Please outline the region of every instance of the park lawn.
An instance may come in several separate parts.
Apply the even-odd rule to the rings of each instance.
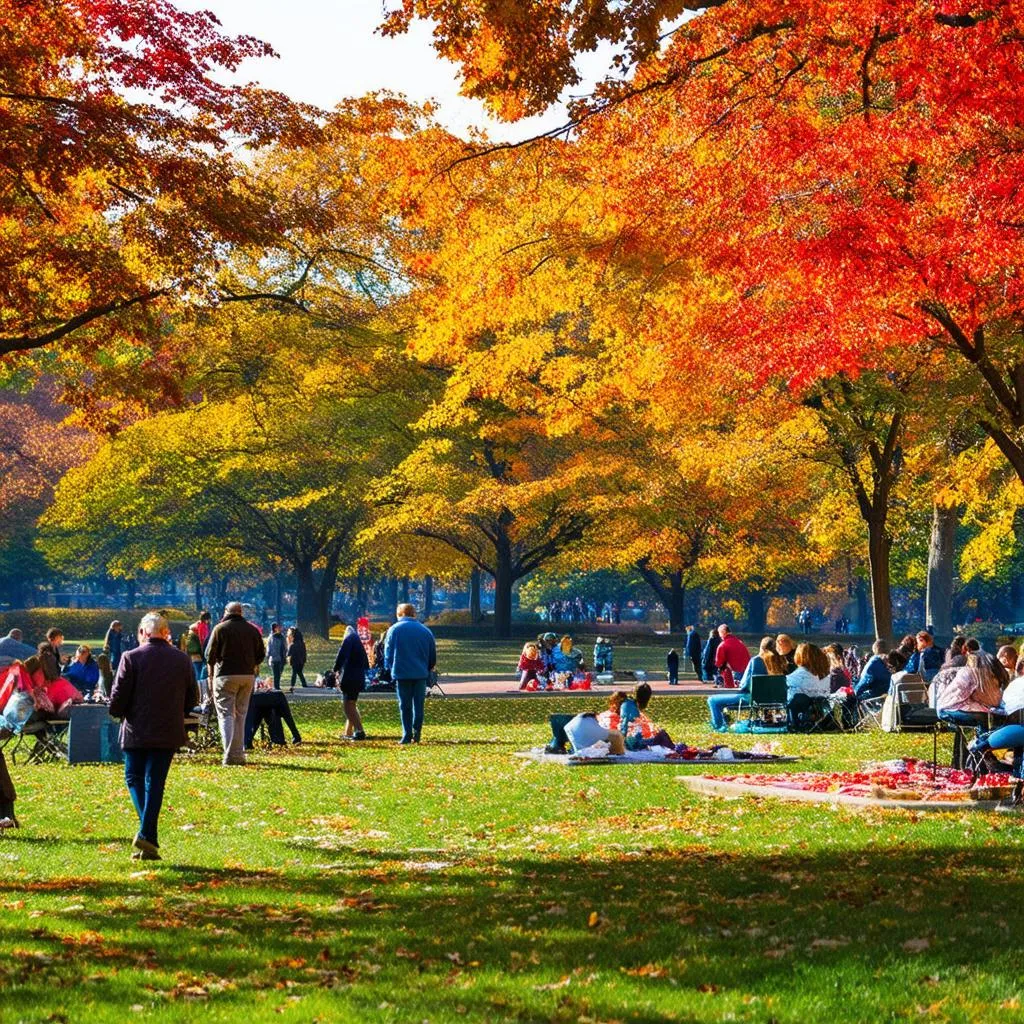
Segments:
[[[1019,1020],[1022,996],[1014,911],[1020,904],[1021,827],[1014,818],[960,811],[943,815],[835,810],[754,800],[715,801],[691,795],[673,780],[684,768],[651,766],[574,768],[519,762],[511,752],[544,741],[546,713],[581,704],[566,697],[529,700],[429,699],[424,745],[399,749],[393,701],[363,701],[371,743],[342,745],[337,703],[295,703],[304,743],[293,750],[257,753],[246,769],[222,769],[211,754],[179,759],[172,769],[161,834],[165,860],[151,865],[128,860],[134,824],[118,767],[15,766],[22,830],[1,837],[0,1021],[263,1021],[773,1021],[976,1020],[986,1014]],[[854,767],[866,758],[930,752],[929,738],[875,735],[783,737],[783,746],[818,768]],[[676,738],[708,743],[697,699],[657,699],[653,710]]]

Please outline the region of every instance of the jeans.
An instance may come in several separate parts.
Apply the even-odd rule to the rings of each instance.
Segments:
[[[986,734],[978,741],[972,745],[972,749],[980,751],[995,749],[1009,749],[1013,751],[1013,765],[1012,774],[1014,778],[1019,779],[1024,778],[1024,726],[1016,725],[1007,725],[996,729]]]
[[[124,753],[125,775],[126,785],[139,818],[140,825],[138,836],[158,846],[157,825],[163,799],[165,783],[174,754],[174,750],[156,749],[126,749]]]
[[[302,687],[306,687],[307,685],[303,672],[304,664],[298,666],[292,665],[292,672],[290,686],[294,689],[296,682],[296,678],[300,679]]]
[[[704,681],[704,675],[702,663],[699,659],[690,658],[692,668],[698,681]]]
[[[402,744],[420,740],[424,714],[424,704],[428,680],[424,679],[396,680],[396,690],[402,725]]]
[[[727,724],[723,711],[740,707],[743,701],[743,696],[734,693],[711,696],[706,699],[709,707],[712,727],[717,730],[725,729]]]
[[[249,675],[215,676],[213,683],[213,692],[224,753],[223,764],[245,764],[245,759],[243,745],[246,719],[248,707],[254,686],[254,677]]]
[[[945,709],[937,712],[939,719],[959,727],[954,736],[952,759],[951,763],[954,768],[963,769],[967,762],[967,749],[962,729],[973,726],[980,730],[985,728],[988,723],[988,716],[984,713]]]
[[[280,689],[280,682],[284,666],[283,662],[271,661],[271,665],[273,676],[273,683],[275,691]]]

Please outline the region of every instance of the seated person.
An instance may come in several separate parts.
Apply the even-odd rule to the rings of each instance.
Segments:
[[[552,662],[553,670],[557,673],[566,673],[575,674],[583,665],[583,654],[574,648],[574,643],[571,637],[567,635],[562,638],[557,648],[552,651]]]
[[[1003,645],[999,650],[996,657],[999,662],[1005,669],[1010,680],[1013,680],[1019,673],[1017,672],[1018,658],[1017,648],[1012,645]]]
[[[724,714],[726,710],[738,708],[749,699],[751,691],[751,680],[754,675],[784,675],[787,670],[787,661],[778,653],[776,639],[770,636],[764,636],[760,642],[758,653],[749,661],[740,678],[738,689],[730,693],[714,695],[707,699],[710,713],[712,730],[719,732],[727,731],[727,722]]]
[[[616,730],[606,729],[598,723],[596,714],[589,712],[574,716],[563,727],[564,734],[574,753],[603,740],[609,744],[611,753],[619,754],[624,753],[625,749],[622,734]]]
[[[598,714],[598,721],[604,728],[619,730],[621,718],[621,709],[624,702],[629,699],[629,694],[623,690],[616,690],[609,696],[609,708]]]
[[[797,647],[794,659],[797,667],[787,674],[787,705],[792,721],[806,714],[815,698],[826,698],[830,695],[829,680],[831,668],[828,657],[818,646],[812,643],[802,643]]]
[[[674,743],[664,729],[657,730],[645,713],[652,695],[652,689],[649,684],[643,683],[635,687],[633,694],[621,703],[618,729],[624,737],[628,749],[633,750],[646,749],[653,746],[673,747]]]
[[[530,641],[524,645],[518,664],[518,670],[520,674],[520,690],[526,689],[528,683],[532,680],[537,680],[544,671],[545,663],[539,652],[537,643]]]
[[[829,660],[830,672],[828,679],[830,693],[834,694],[849,687],[852,679],[851,675],[845,664],[844,651],[841,644],[833,642],[827,645],[824,651]]]
[[[1003,705],[1003,693],[1000,684],[1000,675],[996,668],[1003,669],[994,658],[977,649],[967,655],[966,664],[960,668],[937,696],[936,708],[940,719],[958,725],[975,725],[986,723],[988,712]]]
[[[63,675],[74,684],[81,693],[87,696],[91,696],[100,679],[100,667],[92,656],[91,651],[88,645],[80,645],[77,650],[75,657],[64,670]]]
[[[872,645],[872,655],[865,664],[858,681],[854,688],[854,695],[859,702],[884,695],[888,692],[892,672],[886,663],[886,648],[885,641],[877,638]]]
[[[931,681],[942,666],[945,655],[943,649],[935,645],[932,635],[926,631],[920,631],[915,638],[916,648],[907,660],[906,669],[908,673],[920,675],[925,681]]]

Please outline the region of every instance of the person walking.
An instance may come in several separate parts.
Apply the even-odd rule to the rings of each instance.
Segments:
[[[224,753],[223,765],[242,765],[246,763],[244,751],[244,733],[248,705],[253,692],[255,675],[266,654],[264,641],[258,629],[244,619],[242,606],[238,601],[226,605],[224,617],[213,629],[207,650],[207,662],[213,683],[211,692],[216,709]]]
[[[397,621],[386,633],[384,654],[385,666],[395,681],[402,725],[401,745],[420,742],[424,713],[424,703],[429,677],[436,664],[436,643],[432,632],[415,618],[416,612],[413,604],[403,603],[396,608]]]
[[[699,682],[704,680],[702,661],[702,646],[700,636],[694,625],[686,626],[685,653]]]
[[[307,685],[303,672],[307,659],[307,651],[302,632],[295,626],[289,629],[287,635],[287,656],[292,669],[290,691],[294,691],[297,677],[300,681],[304,689]]]
[[[122,719],[120,741],[124,753],[126,786],[139,819],[139,829],[133,841],[133,859],[159,860],[158,823],[166,781],[175,751],[186,745],[185,717],[199,701],[198,687],[189,656],[170,644],[170,629],[167,619],[154,612],[143,616],[141,625],[144,641],[140,646],[122,655],[112,689],[109,711],[111,716]]]
[[[189,655],[197,681],[201,679],[203,667],[205,663],[203,646],[196,623],[189,625],[185,640],[185,652]]]
[[[717,630],[712,627],[702,649],[702,664],[704,681],[719,685],[717,680],[716,655],[720,640]]]
[[[347,625],[333,668],[337,676],[337,685],[342,694],[344,714],[346,718],[345,739],[366,740],[357,704],[358,696],[364,690],[369,661],[365,649],[355,628]]]
[[[670,649],[666,658],[668,681],[669,685],[678,685],[679,664],[680,660],[679,655],[675,649]]]
[[[287,655],[287,647],[285,637],[281,632],[281,625],[274,621],[271,625],[271,634],[267,643],[267,660],[272,670],[273,676],[273,685],[275,690],[279,690],[281,677]]]

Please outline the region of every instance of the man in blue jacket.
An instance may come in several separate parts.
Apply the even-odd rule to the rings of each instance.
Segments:
[[[925,681],[931,681],[943,665],[945,653],[941,647],[936,646],[932,635],[926,631],[920,631],[916,636],[916,649],[911,655],[907,663],[906,669],[907,673],[919,673]]]
[[[872,647],[873,654],[866,663],[859,679],[854,688],[854,693],[857,700],[864,700],[884,695],[888,692],[891,676],[891,672],[886,663],[885,655],[886,647],[885,641],[877,638]]]
[[[685,654],[689,660],[698,681],[703,681],[702,652],[702,645],[700,635],[692,624],[686,627]]]
[[[401,745],[420,742],[424,713],[424,701],[430,675],[436,664],[436,643],[432,632],[415,618],[415,607],[410,604],[399,604],[396,611],[398,621],[387,631],[384,644],[384,664],[395,683],[402,725]]]

